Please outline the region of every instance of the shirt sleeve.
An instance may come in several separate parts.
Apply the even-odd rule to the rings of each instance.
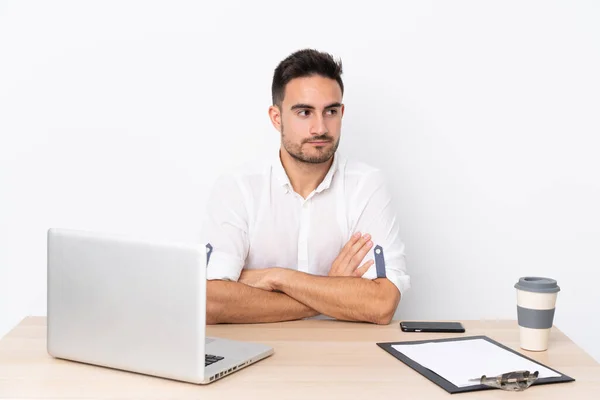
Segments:
[[[240,186],[234,175],[224,175],[217,180],[210,195],[206,209],[206,214],[201,231],[202,240],[211,245],[213,249],[207,267],[207,280],[220,280],[237,281],[244,266],[249,247],[248,234],[248,214],[247,209]]]
[[[400,237],[398,220],[393,207],[392,197],[385,183],[383,175],[378,169],[365,175],[360,184],[355,195],[354,203],[357,207],[358,213],[355,226],[351,233],[360,232],[364,234],[369,233],[372,237],[373,245],[372,249],[366,256],[361,265],[370,260],[374,260],[374,252],[377,245],[382,247],[384,257],[386,277],[396,286],[402,295],[410,288],[410,277],[407,272],[405,256],[405,246]],[[376,264],[373,264],[362,278],[373,279],[377,278]]]

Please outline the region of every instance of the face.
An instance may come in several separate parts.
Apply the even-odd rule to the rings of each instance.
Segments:
[[[341,123],[344,110],[341,88],[335,80],[315,75],[310,77],[296,78],[292,80],[286,85],[284,98],[281,107],[274,106],[270,107],[269,112],[273,125],[281,132],[282,147],[290,156],[301,162],[315,164],[327,162],[332,158],[338,147],[341,133]]]

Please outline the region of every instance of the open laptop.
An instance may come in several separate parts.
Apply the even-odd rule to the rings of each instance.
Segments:
[[[103,234],[51,228],[48,232],[48,248],[47,351],[54,357],[199,384],[209,383],[269,356],[274,352],[273,348],[260,344],[205,337],[206,305],[206,270],[207,256],[205,247],[151,242]]]

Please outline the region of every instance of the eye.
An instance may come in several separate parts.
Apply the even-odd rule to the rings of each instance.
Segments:
[[[311,110],[300,110],[298,113],[298,115],[304,117],[310,115]]]
[[[338,112],[338,110],[336,109],[330,109],[326,111],[327,115],[328,115],[332,116],[337,114]]]

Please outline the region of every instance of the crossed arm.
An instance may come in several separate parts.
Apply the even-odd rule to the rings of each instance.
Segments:
[[[238,282],[214,280],[207,282],[207,324],[226,323],[251,323],[285,321],[305,318],[321,313],[341,320],[369,322],[379,324],[389,324],[400,300],[400,294],[395,285],[385,278],[370,280],[360,278],[374,262],[370,261],[359,267],[360,263],[372,246],[369,235],[356,234],[352,237],[342,250],[332,265],[328,276],[316,276],[297,271],[277,267],[254,270],[243,271]]]

